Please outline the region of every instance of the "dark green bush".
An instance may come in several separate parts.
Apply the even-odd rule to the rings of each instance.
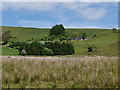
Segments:
[[[2,44],[2,45],[6,45],[8,42],[6,39]]]
[[[19,47],[18,50],[20,55],[23,49],[24,50],[26,51],[26,54],[28,54],[28,50],[27,52],[29,44],[25,42],[19,42]]]
[[[96,46],[94,45],[89,45],[88,48],[88,52],[90,52],[97,53],[98,51]]]
[[[52,41],[56,38],[55,37],[53,34],[52,36],[48,36],[47,39],[48,41]]]
[[[67,55],[74,54],[74,48],[72,43],[64,42],[60,43],[62,42],[55,41],[57,42],[45,42],[45,45],[44,46],[52,50],[55,56],[56,55]]]
[[[84,40],[86,38],[86,34],[84,33],[83,32],[82,39]]]
[[[47,56],[52,55],[54,54],[52,50],[45,47],[41,44],[42,43],[36,42],[28,43],[22,42],[19,47],[19,54],[22,54],[22,50],[25,50],[27,55],[49,55]]]
[[[52,50],[48,48],[44,47],[44,55],[51,56],[55,55],[54,54]]]
[[[19,48],[19,54],[22,54],[22,50],[25,50],[26,54],[29,55],[45,55],[49,56],[56,55],[67,55],[74,54],[74,48],[72,43],[64,42],[60,42],[57,41],[53,42],[45,42],[45,44],[43,45],[39,42],[25,43],[27,42],[21,42]]]
[[[65,34],[65,30],[62,24],[58,25],[54,25],[56,26],[52,27],[52,29],[50,29],[50,35],[49,33],[50,37],[52,35],[56,36],[60,35],[64,35]]]
[[[59,37],[61,42],[62,41],[68,39],[64,36],[60,35]]]
[[[21,43],[17,41],[15,42],[11,42],[9,45],[10,48],[18,48],[19,47]]]
[[[88,47],[88,52],[92,52],[93,51],[93,47],[91,46]]]

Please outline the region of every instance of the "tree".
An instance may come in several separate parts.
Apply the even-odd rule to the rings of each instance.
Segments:
[[[112,29],[113,33],[116,33],[117,29],[115,28]]]
[[[96,34],[94,34],[92,38],[95,38],[96,36]]]
[[[10,35],[10,31],[8,31],[2,34],[2,40],[5,41],[9,40],[9,39],[13,37]]]
[[[56,25],[51,28],[53,29],[50,29],[50,35],[49,33],[50,37],[52,35],[56,36],[60,35],[64,35],[65,34],[65,30],[62,24],[58,25]]]
[[[86,34],[84,33],[83,32],[82,39],[84,40],[86,38]]]

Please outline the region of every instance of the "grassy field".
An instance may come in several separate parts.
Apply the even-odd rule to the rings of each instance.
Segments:
[[[39,39],[44,38],[44,37],[49,35],[49,33],[50,29],[48,29],[42,28],[44,29],[38,28],[32,28],[18,27],[2,27],[2,33],[7,32],[5,31],[10,31],[10,32],[13,37],[16,37],[15,41],[16,39],[16,41],[31,40],[32,38],[36,40],[37,39]],[[65,29],[67,34],[70,35],[73,33],[71,32],[79,32],[81,37],[83,33],[86,33],[86,36],[89,37],[93,36],[95,32],[98,36],[101,35],[105,34],[111,31],[108,29]]]
[[[74,41],[73,43],[75,48],[75,52],[74,56],[84,56],[89,55],[87,52],[87,47],[90,45],[95,45],[93,46],[97,47],[98,52],[91,53],[90,55],[95,55],[113,56],[117,56],[118,54],[118,33],[112,33],[112,31],[108,29],[66,29],[67,34],[70,35],[74,32],[79,32],[81,37],[83,33],[86,33],[87,37],[88,38],[92,37],[96,32],[97,37],[92,40],[84,41]],[[16,37],[15,41],[19,41],[30,40],[33,38],[34,40],[38,40],[39,39],[44,38],[44,37],[49,35],[49,29],[30,28],[16,27],[3,27],[2,33],[3,32],[10,31],[11,35],[14,37]],[[3,46],[2,50],[3,50],[2,56],[3,55],[18,55],[18,51],[14,49],[10,49]],[[71,56],[73,56],[72,54]]]
[[[118,86],[118,62],[117,57],[92,57],[74,58],[70,58],[50,57],[38,57],[34,58],[26,57],[28,58],[22,57],[6,57],[3,56],[3,60],[2,65],[3,63],[2,72],[2,84],[3,88],[117,88]]]
[[[3,47],[0,47],[1,50],[2,48],[2,61],[2,87],[5,88],[117,88],[118,86],[118,57],[117,59],[118,53],[118,33],[112,33],[112,31],[107,29],[66,29],[67,34],[70,35],[74,32],[79,32],[81,36],[85,32],[87,36],[87,39],[91,37],[95,34],[97,35],[94,39],[90,40],[80,41],[72,41],[73,44],[75,49],[75,54],[73,55],[57,56],[48,57],[44,56],[45,57],[36,56],[32,57],[32,56],[27,57],[29,56],[22,57],[18,55],[18,50],[16,49],[12,49],[7,47],[7,45],[3,45]],[[30,28],[14,27],[3,27],[2,33],[9,31],[13,37],[16,37],[15,41],[25,41],[30,40],[33,38],[35,40],[39,40],[44,37],[49,35],[49,29]],[[91,46],[89,45],[94,45],[97,49],[96,51],[89,53],[88,52],[88,46]]]
[[[94,40],[84,41],[80,42],[76,42],[74,43],[76,55],[77,53],[79,55],[80,54],[84,55],[82,54],[86,55],[87,51],[87,46],[90,45],[95,45],[97,48],[98,50],[99,51],[93,54],[95,55],[110,56],[118,56],[118,34],[109,32],[107,33],[109,34],[105,35],[96,37]]]
[[[14,56],[18,55],[18,50],[17,49],[13,49],[4,47],[2,47],[2,55],[16,55]],[[1,46],[0,48],[1,50]]]

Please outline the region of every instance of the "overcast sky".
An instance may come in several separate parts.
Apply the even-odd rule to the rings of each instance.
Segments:
[[[3,2],[2,5],[2,25],[4,26],[8,26],[27,27],[33,27],[44,28],[48,28],[53,26],[57,24],[63,24],[65,27],[70,28],[109,28],[118,27],[118,3],[116,2],[77,2],[33,2],[35,3],[31,2]]]

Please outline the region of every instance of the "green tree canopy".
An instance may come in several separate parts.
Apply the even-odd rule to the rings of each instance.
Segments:
[[[64,35],[65,34],[65,30],[62,24],[58,25],[56,25],[51,28],[53,29],[50,29],[50,37],[52,35],[56,36],[60,35]]]
[[[84,40],[86,38],[86,34],[84,33],[83,32],[82,39]]]
[[[10,39],[11,38],[13,37],[10,35],[10,31],[8,31],[2,34],[2,41],[5,41]]]
[[[112,29],[113,33],[114,33],[118,30],[115,28]]]

